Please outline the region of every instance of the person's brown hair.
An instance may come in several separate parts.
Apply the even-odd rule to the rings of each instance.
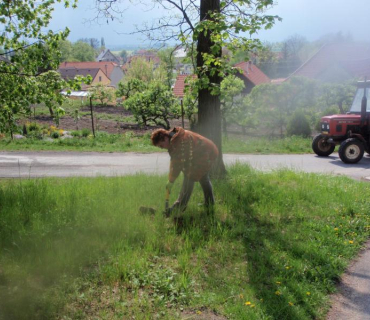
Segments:
[[[161,141],[165,140],[166,137],[170,137],[169,133],[170,132],[164,129],[156,129],[151,135],[151,140],[153,145],[155,146]]]

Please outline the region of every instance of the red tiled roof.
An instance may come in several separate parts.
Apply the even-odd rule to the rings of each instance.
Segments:
[[[355,77],[360,77],[358,78],[364,79],[365,77],[370,80],[370,58],[366,58],[368,59],[355,60],[347,61],[343,61],[339,63],[345,70]]]
[[[175,82],[173,90],[174,95],[179,98],[183,98],[184,96],[184,90],[187,84],[185,82],[186,78],[189,77],[195,78],[197,76],[193,75],[178,75]]]
[[[99,68],[94,68],[90,69],[86,68],[80,69],[72,67],[73,68],[66,68],[60,69],[58,70],[62,77],[62,78],[67,79],[72,79],[76,76],[78,75],[86,77],[87,75],[91,75],[93,79],[94,79],[97,74],[100,70]]]
[[[236,64],[234,67],[241,69],[244,72],[241,74],[255,85],[259,85],[265,83],[269,83],[271,82],[270,78],[266,75],[257,67],[252,63],[250,62],[243,62]]]
[[[339,65],[343,67],[354,76],[361,76],[358,72],[362,73],[362,69],[366,66],[366,61],[368,62],[370,58],[370,51],[368,45],[350,43],[352,44],[341,44],[336,43],[332,44],[327,44],[321,47],[318,52],[314,55],[292,74],[291,76],[301,76],[311,78],[316,78],[329,67],[335,65]]]
[[[118,65],[112,62],[104,61],[94,62],[96,61],[93,62],[64,62],[60,64],[59,69],[74,68],[72,67],[79,69],[93,69],[97,68],[101,69],[110,79],[110,76],[115,67]]]

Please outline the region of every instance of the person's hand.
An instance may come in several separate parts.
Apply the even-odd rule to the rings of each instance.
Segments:
[[[173,183],[169,181],[168,181],[166,185],[166,191],[167,189],[170,193],[173,186]]]

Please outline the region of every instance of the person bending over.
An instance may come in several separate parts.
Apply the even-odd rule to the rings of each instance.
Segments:
[[[183,171],[184,177],[181,191],[178,198],[173,205],[166,213],[167,216],[175,209],[182,211],[186,209],[187,205],[192,193],[195,182],[199,182],[203,190],[205,203],[208,212],[213,212],[214,198],[212,185],[209,177],[209,173],[219,154],[216,145],[210,140],[196,133],[184,129],[180,127],[176,127],[170,131],[163,129],[158,129],[153,132],[151,136],[151,140],[153,145],[163,149],[167,149],[171,159],[170,164],[169,179],[166,188],[170,192],[173,184],[181,172]]]

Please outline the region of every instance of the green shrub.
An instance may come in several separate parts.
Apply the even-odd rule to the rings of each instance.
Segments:
[[[43,135],[41,131],[32,131],[27,134],[27,138],[42,140],[43,139]]]
[[[30,123],[28,126],[28,131],[40,131],[41,128],[40,125],[39,125],[36,123]]]
[[[296,110],[291,117],[288,122],[287,129],[287,134],[290,136],[296,135],[299,136],[307,137],[311,135],[311,129],[308,121],[306,117],[302,111],[300,110]]]
[[[89,129],[85,128],[81,130],[81,133],[82,137],[86,137],[85,138],[89,136],[91,133],[91,131]]]
[[[74,137],[81,137],[82,135],[82,133],[80,131],[76,130],[75,131],[71,131],[71,135]]]
[[[54,131],[51,133],[51,137],[54,139],[58,139],[60,136],[59,132],[58,131]]]

